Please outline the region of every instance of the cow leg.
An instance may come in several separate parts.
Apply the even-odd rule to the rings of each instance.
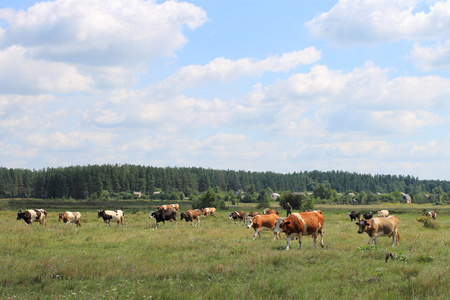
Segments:
[[[257,227],[255,230],[255,233],[253,239],[254,241],[259,232],[260,239],[261,237],[260,231]]]
[[[394,229],[393,234],[393,240],[392,247],[394,247],[397,241],[397,248],[398,246],[397,233],[397,229]]]
[[[286,242],[287,244],[285,250],[289,250],[290,248],[290,237],[288,236],[286,236]]]
[[[372,242],[373,241],[374,241],[376,246],[377,244],[377,235],[373,235],[375,236],[372,236],[369,240],[368,244],[370,245]]]
[[[324,243],[323,240],[324,236],[324,232],[322,231],[321,230],[320,235],[321,235],[320,244],[322,248],[324,247]]]
[[[311,237],[313,237],[313,248],[316,248],[317,240],[318,240],[318,236],[319,235],[315,234]]]
[[[303,236],[300,232],[299,237],[299,244],[300,248],[299,248],[301,251],[302,247],[302,238]]]

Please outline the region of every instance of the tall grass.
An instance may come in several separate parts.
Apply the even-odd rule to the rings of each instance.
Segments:
[[[378,238],[378,247],[366,247],[368,235],[357,235],[357,226],[346,217],[347,207],[321,207],[325,217],[325,248],[312,249],[313,241],[308,237],[303,238],[303,250],[299,250],[298,241],[291,241],[291,251],[285,251],[285,239],[273,242],[272,233],[264,231],[261,239],[252,240],[254,232],[227,219],[228,212],[219,212],[217,218],[202,218],[200,228],[192,228],[183,221],[172,227],[169,223],[159,229],[154,228],[155,220],[148,218],[149,211],[139,211],[133,214],[125,211],[125,227],[106,228],[102,220],[97,218],[96,211],[83,211],[81,229],[58,221],[57,211],[50,211],[47,229],[37,223],[27,228],[23,220],[17,221],[14,211],[0,211],[0,291],[2,299],[54,299],[61,298],[88,299],[92,298],[121,299],[344,299],[354,298],[375,299],[421,299],[426,298],[449,299],[449,265],[450,218],[447,212],[439,214],[440,229],[436,230],[426,228],[416,220],[418,213],[408,209],[399,214],[401,239],[399,248],[392,248],[390,239],[384,237]],[[386,253],[393,253],[394,258],[385,262]]]

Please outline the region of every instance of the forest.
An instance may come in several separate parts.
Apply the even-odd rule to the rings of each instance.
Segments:
[[[424,202],[424,195],[431,194],[437,195],[436,199],[446,201],[450,194],[450,182],[441,180],[421,180],[417,177],[400,175],[376,175],[352,173],[343,171],[306,171],[283,174],[272,172],[258,172],[226,170],[217,170],[193,167],[157,167],[125,164],[121,165],[117,164],[113,165],[99,165],[75,166],[32,170],[0,167],[0,198],[80,199],[96,199],[103,196],[119,198],[135,194],[146,197],[169,195],[180,195],[191,198],[213,188],[216,192],[250,193],[255,195],[262,190],[267,190],[271,192],[308,192],[317,198],[335,199],[339,196],[353,193],[367,197],[378,197],[383,194],[402,193],[408,194],[419,203]]]

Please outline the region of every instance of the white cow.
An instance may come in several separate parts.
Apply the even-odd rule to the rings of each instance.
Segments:
[[[380,210],[382,211],[378,211],[377,214],[378,217],[388,217],[389,215],[389,211],[387,210]]]

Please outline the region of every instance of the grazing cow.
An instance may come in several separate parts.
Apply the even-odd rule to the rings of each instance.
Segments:
[[[255,232],[253,239],[254,241],[256,237],[258,234],[261,240],[261,234],[261,230],[263,229],[274,230],[276,222],[279,217],[275,214],[270,214],[268,215],[257,215],[253,217],[247,217],[247,228],[254,228]],[[279,238],[279,233],[273,231],[274,235],[274,240]]]
[[[429,211],[431,212],[427,212],[427,213],[423,215],[427,215],[425,216],[429,217],[433,219],[436,219],[437,215],[437,212],[435,211]]]
[[[211,215],[215,217],[216,217],[216,208],[212,207],[208,207],[203,209],[203,213],[204,217],[208,217],[206,216]]]
[[[171,204],[172,208],[177,211],[179,211],[179,204]]]
[[[43,223],[45,227],[47,224],[47,212],[43,209],[39,209],[31,210],[32,209],[24,211],[19,211],[17,216],[17,220],[23,219],[26,223],[28,225],[32,225],[33,222],[38,222],[42,225]]]
[[[353,221],[357,219],[359,220],[360,218],[360,213],[361,215],[360,211],[352,211],[352,212],[348,214],[348,218],[352,219],[350,220]]]
[[[180,214],[180,220],[186,219],[186,224],[190,221],[193,228],[197,226],[200,227],[200,217],[202,214],[202,212],[198,209],[194,210],[188,210]],[[193,221],[196,220],[197,220],[197,222],[194,226]]]
[[[398,226],[399,222],[398,218],[394,216],[383,218],[373,218],[369,220],[361,220],[355,223],[359,226],[358,233],[361,234],[365,232],[369,235],[370,239],[369,238],[368,244],[370,245],[373,240],[375,241],[375,244],[377,244],[377,237],[382,236],[393,237],[393,241],[392,246],[396,245],[399,246],[400,235],[398,230]]]
[[[382,211],[378,211],[377,214],[378,217],[388,217],[389,215],[389,211],[387,210],[380,210]]]
[[[317,209],[317,211],[294,213],[286,218],[279,218],[276,224],[274,231],[278,233],[284,232],[286,235],[286,239],[287,243],[286,250],[289,250],[290,246],[290,239],[297,237],[299,238],[300,249],[302,249],[302,239],[303,235],[312,235],[314,242],[314,247],[315,249],[319,233],[321,237],[320,243],[323,248],[324,246],[323,240],[324,234],[323,226],[324,224],[324,217],[321,211]]]
[[[271,210],[270,208],[266,208],[265,210],[264,208],[263,214],[265,215],[274,214],[279,215],[279,211],[277,210]]]
[[[243,211],[236,211],[229,213],[229,220],[233,219],[235,223],[235,226],[237,226],[237,222],[244,222],[246,217],[246,213]]]
[[[172,206],[174,205],[162,205],[158,207],[157,206],[157,210],[161,210],[166,209],[170,210],[171,209],[176,209]]]
[[[71,212],[67,211],[63,213],[59,213],[59,221],[63,220],[64,223],[69,223],[73,222],[76,223],[77,227],[81,227],[81,222],[80,224],[81,218],[81,214],[78,212]]]
[[[367,220],[371,219],[373,216],[373,212],[370,211],[370,212],[363,214],[363,218]]]
[[[251,212],[246,216],[249,217],[253,217],[257,215],[260,215],[260,213],[255,211]]]
[[[162,209],[164,210],[159,210],[151,212],[149,218],[154,218],[156,221],[156,228],[158,228],[158,224],[159,222],[163,222],[163,225],[165,225],[165,221],[169,221],[172,223],[172,227],[174,225],[173,223],[174,221],[176,226],[177,220],[176,221],[177,212],[173,209]]]
[[[108,227],[108,224],[111,228],[111,222],[117,222],[117,225],[122,224],[122,228],[124,225],[124,212],[121,210],[114,211],[110,210],[99,210],[98,213],[98,218],[102,217],[105,223],[106,223],[106,227]]]

